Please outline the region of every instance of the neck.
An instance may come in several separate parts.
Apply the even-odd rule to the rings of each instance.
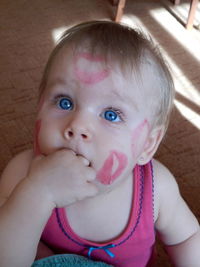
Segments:
[[[118,200],[120,201],[120,199],[124,198],[127,194],[132,196],[133,184],[133,178],[131,173],[131,177],[127,178],[113,188],[109,187],[108,186],[108,190],[103,192],[98,193],[96,196],[84,199],[84,200],[74,203],[76,204],[71,205],[71,208],[77,208],[90,207],[95,206],[96,208],[98,204],[98,208],[99,206],[106,205],[110,202]]]

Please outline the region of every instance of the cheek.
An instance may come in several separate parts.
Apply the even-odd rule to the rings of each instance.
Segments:
[[[111,151],[109,156],[108,157],[105,161],[102,167],[98,172],[97,174],[97,178],[101,183],[105,185],[109,185],[113,183],[121,174],[126,167],[127,165],[128,160],[126,155],[120,152],[116,151]]]
[[[80,53],[75,57],[74,64],[74,72],[77,79],[82,82],[86,84],[91,85],[99,82],[105,79],[109,74],[109,69],[106,69],[102,68],[102,64],[103,60],[102,58],[98,56],[94,56],[88,53]],[[94,70],[90,72],[88,71],[87,70],[86,66],[91,66],[89,65],[93,64]]]
[[[41,110],[44,103],[45,98],[44,100],[44,93],[41,97],[37,107],[37,112],[39,112]]]
[[[62,147],[62,140],[60,130],[57,130],[57,125],[51,121],[51,122],[48,121],[44,119],[38,119],[35,124],[34,139],[34,151],[35,155],[47,155],[58,149]]]
[[[41,154],[41,150],[39,144],[39,135],[41,128],[41,119],[39,119],[35,122],[34,137],[34,153],[36,156]],[[42,95],[38,104],[37,109],[37,113],[39,113],[43,106],[44,102],[44,96]]]
[[[35,124],[34,137],[34,153],[36,156],[41,154],[41,151],[39,145],[39,135],[41,127],[41,120],[37,120]]]
[[[145,138],[149,130],[149,124],[147,120],[146,119],[136,127],[133,131],[131,138],[131,148],[133,157],[136,157],[138,152],[141,148],[140,146],[141,146],[144,141]]]

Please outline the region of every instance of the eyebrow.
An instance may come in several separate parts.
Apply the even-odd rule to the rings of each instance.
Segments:
[[[110,92],[109,92],[111,96],[115,96],[117,99],[121,99],[119,100],[124,103],[128,103],[130,106],[134,106],[135,109],[138,110],[138,106],[135,101],[131,100],[131,98],[127,96],[124,95],[124,96],[119,93],[116,91],[112,89],[111,90]]]
[[[134,106],[135,109],[138,110],[138,106],[135,101],[132,101],[128,96],[124,96],[119,93],[116,90],[112,89],[108,92],[108,95],[112,96],[110,97],[114,97],[113,96],[118,99],[122,102],[124,103],[128,103],[130,106]],[[59,78],[54,79],[51,83],[50,81],[49,87],[53,87],[58,85],[65,86],[69,86],[69,83],[68,83],[64,80],[63,79],[58,77]]]

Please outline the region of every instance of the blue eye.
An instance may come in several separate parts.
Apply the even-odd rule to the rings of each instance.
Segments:
[[[121,121],[121,119],[117,112],[112,110],[106,110],[103,115],[104,118],[109,121],[113,122],[117,122]]]
[[[71,100],[67,98],[62,98],[58,101],[58,105],[61,109],[66,110],[71,110],[73,108],[73,104]]]

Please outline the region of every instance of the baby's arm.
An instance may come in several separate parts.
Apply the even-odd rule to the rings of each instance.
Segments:
[[[42,223],[38,228],[38,223],[34,223],[38,218],[39,213],[41,216],[39,221],[43,218],[45,213],[41,215],[42,209],[39,208],[36,213],[34,204],[40,206],[39,198],[32,195],[32,194],[24,184],[24,191],[23,188],[23,178],[27,176],[30,163],[32,160],[33,156],[31,151],[26,151],[21,153],[11,160],[2,175],[0,182],[0,227],[0,266],[30,266],[34,259],[37,248],[38,238],[39,233],[36,231],[42,231]],[[37,229],[30,228],[37,225]],[[48,214],[45,218],[48,219]]]
[[[175,266],[186,267],[199,267],[200,261],[200,231],[199,224],[197,220],[181,196],[176,182],[172,175],[164,166],[157,162],[154,162],[155,182],[155,200],[158,205],[158,216],[155,225],[156,229],[159,233],[161,239],[164,243],[166,245],[166,249]]]
[[[73,151],[67,150],[60,150],[46,157],[40,156],[32,160],[31,165],[26,167],[24,171],[20,172],[20,167],[23,168],[25,157],[21,154],[9,163],[2,176],[0,185],[1,191],[0,195],[2,204],[0,211],[0,266],[9,267],[11,266],[20,267],[30,266],[34,260],[39,240],[45,225],[52,211],[55,206],[59,207],[71,204],[86,197],[93,196],[97,192],[96,187],[89,182],[95,178],[95,174],[92,168],[88,167],[84,158],[76,156]]]

